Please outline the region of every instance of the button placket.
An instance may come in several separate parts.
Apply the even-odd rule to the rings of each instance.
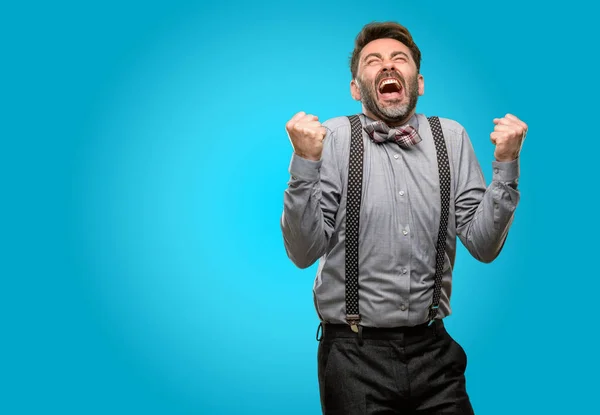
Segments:
[[[407,318],[409,311],[408,298],[410,294],[410,288],[409,267],[411,246],[410,229],[410,213],[409,200],[407,190],[406,176],[404,159],[402,154],[393,154],[393,159],[391,164],[396,177],[394,184],[396,193],[395,197],[397,213],[398,251],[397,263],[400,267],[397,280],[396,280],[399,296],[399,300],[396,304],[396,310],[402,313],[402,318]]]

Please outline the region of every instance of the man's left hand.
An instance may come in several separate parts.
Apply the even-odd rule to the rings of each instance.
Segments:
[[[495,118],[493,121],[495,125],[494,130],[490,135],[491,142],[496,145],[494,155],[496,160],[502,162],[508,162],[516,159],[520,152],[524,140],[527,133],[528,126],[522,121],[512,114],[506,114],[506,116],[501,118]]]

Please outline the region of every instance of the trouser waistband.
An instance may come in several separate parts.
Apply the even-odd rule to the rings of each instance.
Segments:
[[[442,319],[435,319],[433,323],[429,325],[429,322],[414,326],[409,326],[386,328],[362,327],[361,334],[362,339],[385,340],[405,340],[409,338],[423,337],[424,335],[435,334],[444,328],[444,324]],[[336,324],[322,323],[322,339],[327,340],[337,338],[352,338],[357,336],[357,333],[353,332],[348,324]]]

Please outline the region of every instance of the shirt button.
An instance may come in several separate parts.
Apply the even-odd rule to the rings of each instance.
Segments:
[[[404,230],[402,231],[403,235],[407,235],[408,233],[408,231],[406,230]]]
[[[498,167],[497,169],[496,167],[494,170],[494,173],[498,173],[499,171]]]
[[[407,307],[406,306],[405,304],[401,304],[400,309],[403,311],[405,311]]]
[[[405,268],[404,268],[401,270],[402,274],[406,274],[407,273],[407,269]]]
[[[400,158],[399,157],[398,153],[397,155],[396,153],[393,157],[396,159]]]
[[[399,191],[399,195],[402,196],[404,195],[404,191]]]

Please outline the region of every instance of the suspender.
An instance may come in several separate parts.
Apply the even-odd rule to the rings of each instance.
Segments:
[[[354,332],[359,332],[361,328],[360,324],[359,299],[358,293],[359,285],[359,265],[358,261],[359,233],[359,221],[362,191],[363,157],[364,152],[361,121],[358,115],[348,116],[351,127],[351,139],[349,161],[346,218],[346,230],[345,245],[346,253],[345,264],[346,282],[345,286],[346,320]],[[438,311],[442,285],[442,278],[448,221],[450,194],[450,171],[447,150],[440,122],[438,117],[428,117],[434,140],[437,156],[441,204],[441,215],[436,250],[435,282],[432,302],[429,309],[428,320],[430,325],[434,320]]]
[[[450,189],[450,169],[446,145],[444,139],[440,121],[438,117],[427,117],[433,134],[436,149],[438,165],[438,172],[440,187],[441,210],[440,221],[436,251],[436,262],[435,281],[432,304],[430,306],[428,319],[430,325],[434,320],[438,311],[442,285],[442,274],[443,270],[449,211]]]
[[[349,117],[351,128],[351,139],[350,148],[348,182],[346,215],[345,258],[345,270],[346,280],[345,289],[346,311],[346,320],[354,332],[358,332],[358,325],[360,321],[358,289],[359,264],[358,251],[359,219],[362,189],[363,163],[363,155],[364,151],[362,133],[362,124],[357,114]]]

